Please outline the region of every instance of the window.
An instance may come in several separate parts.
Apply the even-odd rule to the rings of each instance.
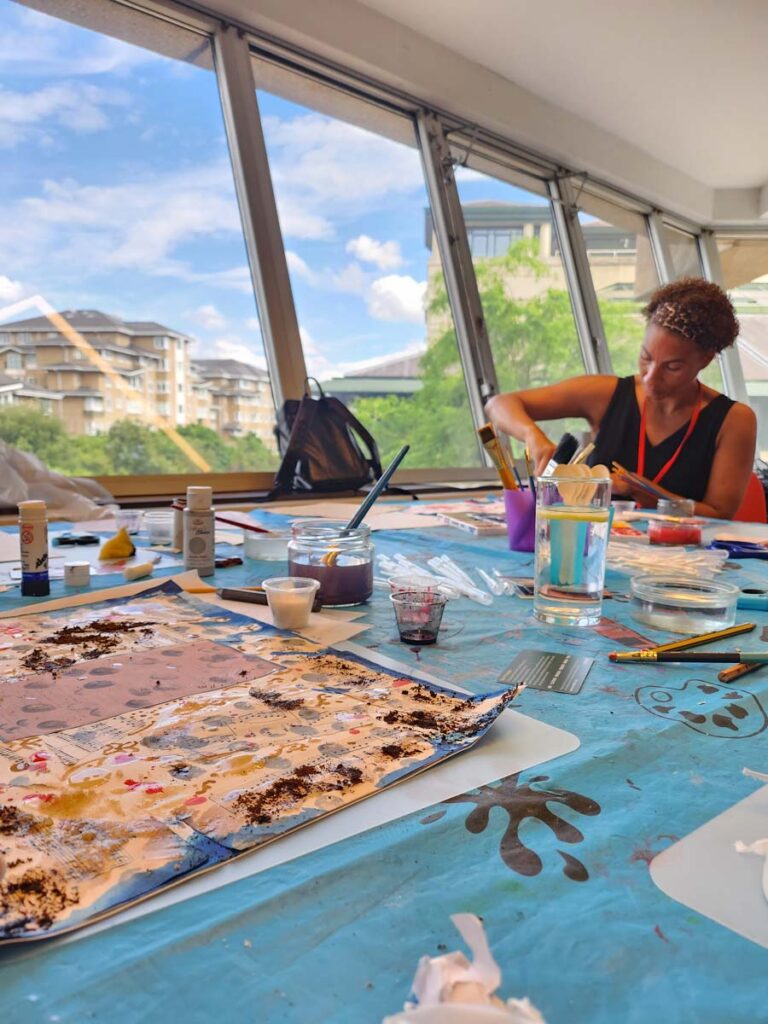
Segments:
[[[457,169],[457,183],[465,222],[469,236],[481,231],[491,239],[505,240],[489,247],[487,256],[479,255],[473,247],[472,254],[500,392],[540,387],[585,372],[561,259],[553,250],[552,241],[554,232],[550,204],[537,183],[515,176],[515,183],[474,169],[470,158],[470,167]],[[581,432],[587,425],[581,420],[552,422],[544,429],[555,442],[567,428]]]
[[[606,341],[615,373],[622,377],[637,373],[638,358],[645,330],[645,322],[640,310],[660,284],[648,236],[646,220],[641,214],[613,203],[602,197],[582,192],[579,218],[585,241],[592,280],[598,300]]]
[[[341,94],[313,82],[311,88],[286,71],[279,72],[254,58],[254,74],[307,368],[327,392],[343,400],[377,439],[384,463],[407,441],[411,444],[407,468],[481,466],[480,457],[438,255],[430,225],[429,208],[413,121]]]
[[[702,270],[697,241],[695,236],[666,224],[664,228],[665,238],[669,249],[673,272],[675,278],[692,276],[697,277],[702,276]]]
[[[15,352],[11,352],[7,354],[6,367],[9,369],[21,369],[23,364],[21,354]]]
[[[26,407],[42,414],[47,393],[56,389],[57,364],[92,371],[79,379],[102,395],[114,386],[115,406],[98,417],[100,436],[81,444],[91,433],[81,396],[67,394],[53,405],[52,416],[60,420],[61,441],[35,451],[51,468],[72,475],[95,473],[128,474],[272,469],[278,462],[272,430],[266,427],[236,443],[220,434],[216,423],[206,415],[204,429],[187,417],[184,403],[172,404],[165,430],[157,429],[152,420],[169,415],[154,386],[146,386],[133,374],[148,358],[172,352],[179,396],[190,386],[191,367],[183,357],[187,336],[194,336],[196,359],[237,360],[263,366],[263,351],[253,343],[256,312],[208,37],[110,2],[45,0],[37,6],[66,13],[71,22],[13,3],[0,4],[0,30],[6,38],[24,38],[30,58],[4,65],[4,104],[15,110],[35,110],[34,115],[9,122],[0,169],[3,210],[0,232],[7,240],[0,276],[26,295],[39,295],[62,313],[86,344],[78,348],[30,299],[27,309],[1,319],[4,333],[41,358],[24,368],[24,380],[36,389]],[[0,436],[13,444],[20,434],[6,411],[0,418]],[[123,38],[115,40],[84,26],[90,18]],[[105,370],[92,348],[95,344],[109,367]],[[183,442],[195,449],[196,460],[189,458]],[[82,386],[67,379],[67,390]]]
[[[750,403],[758,418],[758,453],[761,459],[768,460],[768,237],[736,237],[719,236],[718,243],[724,284],[736,309],[740,330],[737,346]]]

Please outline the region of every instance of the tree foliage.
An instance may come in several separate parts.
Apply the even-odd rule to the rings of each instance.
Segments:
[[[477,279],[500,389],[511,391],[541,386],[585,372],[567,290],[549,287],[541,292],[539,282],[549,271],[537,254],[538,241],[526,239],[512,245],[505,256],[476,261]],[[442,328],[421,359],[421,389],[411,397],[375,397],[358,399],[353,410],[377,439],[384,461],[391,458],[403,443],[410,443],[409,465],[424,467],[465,466],[478,465],[478,451],[444,282],[441,276],[432,283],[427,319]],[[601,312],[613,360],[620,372],[627,373],[635,366],[643,329],[635,302],[601,302]],[[528,290],[532,297],[521,299],[510,294],[512,281],[517,292]],[[552,424],[551,433],[556,436],[573,423]]]
[[[15,448],[34,454],[50,468],[69,476],[180,473],[198,470],[185,453],[164,433],[132,420],[122,420],[113,424],[106,433],[93,436],[68,434],[58,418],[31,407],[11,406],[0,409],[0,438]],[[279,458],[254,434],[233,438],[225,437],[202,425],[194,424],[178,428],[178,433],[190,443],[216,472],[270,470],[276,468]]]

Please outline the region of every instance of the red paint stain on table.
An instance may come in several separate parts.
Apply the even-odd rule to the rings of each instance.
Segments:
[[[659,925],[656,925],[654,929],[654,933],[663,941],[669,944],[670,940],[665,936]]]

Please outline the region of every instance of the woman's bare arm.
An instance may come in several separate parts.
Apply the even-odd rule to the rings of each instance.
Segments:
[[[494,396],[486,405],[486,413],[495,426],[510,436],[524,443],[529,448],[538,474],[542,472],[554,451],[555,445],[536,422],[581,415],[588,421],[593,430],[597,429],[604,415],[616,385],[617,377],[602,375],[585,375],[544,387]]]

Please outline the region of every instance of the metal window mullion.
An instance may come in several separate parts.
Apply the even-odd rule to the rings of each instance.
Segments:
[[[579,342],[586,371],[591,374],[602,373],[611,374],[613,370],[593,282],[585,243],[578,217],[578,208],[574,200],[570,181],[562,178],[551,180],[548,184],[553,222],[559,245]]]
[[[213,36],[213,54],[253,287],[256,295],[258,311],[275,404],[278,408],[288,398],[298,398],[303,394],[306,369],[260,116],[248,45],[237,29],[222,25]]]
[[[440,122],[434,114],[422,111],[416,117],[417,134],[431,208],[434,229],[442,264],[473,421],[477,428],[486,422],[484,402],[498,391],[498,386],[492,354],[453,169],[453,160]]]
[[[666,284],[674,280],[675,275],[670,246],[666,236],[663,219],[659,210],[653,210],[646,218],[648,234],[652,253],[660,284]]]
[[[725,392],[731,397],[748,405],[749,401],[741,360],[735,346],[720,352],[718,356]],[[711,231],[704,231],[698,237],[699,256],[705,278],[724,288],[724,281],[721,262],[715,234]]]

